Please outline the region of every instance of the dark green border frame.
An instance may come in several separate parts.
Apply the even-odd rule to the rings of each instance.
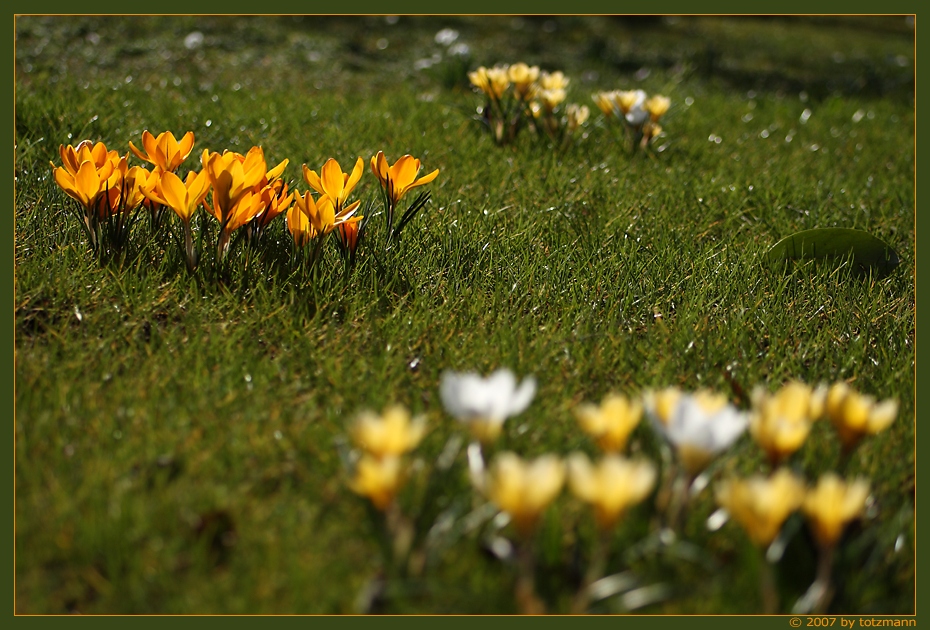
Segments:
[[[571,3],[542,0],[531,2],[524,0],[456,0],[452,5],[418,0],[373,1],[329,3],[276,0],[270,12],[267,6],[241,1],[192,3],[188,1],[170,0],[142,5],[110,0],[88,4],[50,0],[27,2],[14,0],[14,55],[16,14],[139,13],[176,14],[460,14],[767,14],[915,14],[919,19],[916,2],[888,0],[879,4],[856,0],[842,4],[793,0],[778,2],[750,3],[722,0],[697,4],[680,0],[656,2],[621,3],[602,0],[575,0]],[[712,627],[716,630],[744,629],[750,623],[754,628],[782,630],[793,627],[789,616],[757,617],[727,616],[661,616],[591,617],[567,619],[558,617],[416,617],[382,618],[349,616],[341,617],[172,617],[152,616],[128,618],[118,616],[80,618],[43,616],[17,616],[12,619],[17,627],[42,627],[53,624],[76,628],[96,628],[105,626],[162,627],[167,624],[195,627],[218,624],[253,628],[270,622],[276,626],[327,628],[377,627],[402,624],[407,630],[432,629],[438,623],[446,630],[471,630],[478,624],[513,630],[514,626],[539,630],[556,630],[568,624],[582,624],[585,628],[616,629],[621,625],[653,628]],[[925,103],[926,82],[920,80],[924,56],[915,35],[917,104]],[[15,405],[15,341],[11,339],[13,362],[3,384],[4,397]],[[7,518],[6,527],[7,568],[13,569],[13,518]],[[926,161],[915,160],[915,181],[928,181]],[[12,570],[5,577],[12,608],[16,605]],[[13,224],[11,220],[6,242],[8,260],[13,260]],[[11,336],[14,330],[14,312],[12,308],[3,319]],[[13,297],[15,289],[12,275],[3,279],[8,296]],[[918,589],[915,595],[917,610],[922,611],[920,591],[926,580],[917,580]],[[13,505],[13,483],[7,483],[7,505]],[[928,380],[917,373],[915,381],[915,410],[919,384]],[[917,149],[927,144],[925,133],[916,136]],[[8,434],[7,453],[13,451],[13,432]],[[929,240],[916,231],[917,212],[915,208],[915,231],[918,242]],[[918,504],[927,495],[917,483]],[[6,104],[12,119],[15,98]],[[12,194],[13,186],[6,179],[7,192]],[[917,452],[929,450],[918,445]],[[14,152],[8,165],[13,166]]]

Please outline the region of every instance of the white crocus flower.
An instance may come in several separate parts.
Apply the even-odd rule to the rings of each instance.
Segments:
[[[707,466],[715,455],[727,448],[746,430],[748,423],[747,415],[726,402],[725,397],[709,395],[706,391],[694,395],[682,393],[678,396],[667,420],[653,423],[662,430],[677,452],[679,459],[691,475],[695,476]]]
[[[485,443],[490,443],[498,437],[506,418],[520,413],[526,409],[535,394],[536,385],[534,377],[527,377],[518,387],[515,375],[510,370],[500,369],[484,379],[479,374],[446,372],[442,377],[440,387],[440,396],[446,411],[457,419],[467,424],[475,437]]]
[[[625,116],[627,121],[631,126],[638,127],[644,124],[649,119],[650,115],[648,111],[643,107],[643,103],[637,102]]]

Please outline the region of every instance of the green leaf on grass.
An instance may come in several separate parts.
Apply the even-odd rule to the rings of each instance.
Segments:
[[[900,262],[897,253],[886,243],[865,231],[846,228],[820,228],[798,232],[784,238],[774,245],[765,255],[767,263],[773,267],[782,266],[791,261],[812,260],[822,260],[841,264],[849,260],[859,273],[872,273],[881,276],[889,274]]]

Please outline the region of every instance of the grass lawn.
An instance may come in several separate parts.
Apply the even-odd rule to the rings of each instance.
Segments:
[[[526,541],[470,486],[465,427],[444,411],[438,387],[446,370],[490,373],[503,366],[538,382],[530,407],[509,420],[485,456],[511,450],[525,457],[599,452],[572,414],[578,404],[669,387],[718,391],[744,411],[756,385],[772,392],[794,378],[812,385],[844,381],[859,393],[900,402],[896,421],[845,456],[830,421],[816,421],[805,444],[783,464],[812,485],[826,471],[870,480],[870,499],[835,549],[829,612],[866,615],[914,613],[915,180],[914,29],[904,18],[260,17],[24,17],[16,19],[15,310],[15,606],[17,613],[512,613],[527,609],[513,593],[529,571],[547,612],[568,612],[594,561],[621,586],[588,606],[589,612],[756,613],[765,607],[759,585],[771,568],[778,612],[788,612],[816,578],[818,548],[800,512],[785,521],[781,561],[769,564],[735,521],[709,529],[721,481],[771,471],[764,453],[747,433],[712,462],[674,528],[668,529],[657,490],[601,537],[587,507],[564,490]],[[59,147],[88,139],[124,153],[144,132],[195,132],[195,146],[180,172],[200,169],[200,152],[263,148],[269,168],[287,158],[283,179],[303,195],[302,163],[317,172],[331,156],[347,171],[361,155],[366,171],[351,197],[367,213],[380,212],[380,187],[367,162],[380,150],[392,161],[409,152],[439,176],[427,186],[432,199],[389,251],[384,251],[384,219],[376,215],[349,273],[329,241],[313,274],[296,271],[284,216],[271,222],[258,249],[236,241],[221,273],[214,268],[216,222],[201,209],[192,224],[203,239],[200,266],[191,274],[168,231],[152,240],[146,219],[136,224],[124,260],[97,261],[49,162],[60,165]],[[590,107],[592,116],[565,146],[526,132],[500,147],[475,116],[484,99],[469,86],[467,71],[521,61],[567,74],[569,101]],[[352,445],[346,429],[359,412],[397,403],[426,418],[427,434],[405,461],[411,466],[396,504],[412,537],[410,562],[392,563],[386,518],[349,488]],[[865,229],[895,249],[902,263],[887,276],[858,274],[848,265],[798,264],[787,272],[768,268],[763,256],[779,239],[801,230],[832,227]],[[637,88],[672,99],[659,136],[648,151],[633,152],[591,99],[594,92]],[[631,436],[627,453],[654,461],[664,481],[671,472],[668,449],[645,418]]]

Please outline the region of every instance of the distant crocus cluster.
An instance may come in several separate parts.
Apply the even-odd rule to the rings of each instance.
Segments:
[[[486,378],[476,373],[445,372],[438,392],[447,413],[465,426],[473,441],[468,450],[468,475],[476,492],[498,508],[514,528],[518,558],[518,601],[529,602],[526,610],[539,611],[540,602],[532,591],[532,563],[525,556],[544,513],[566,486],[577,500],[591,507],[601,546],[631,508],[653,496],[659,528],[681,529],[675,517],[683,509],[693,483],[747,431],[767,457],[770,473],[720,480],[714,494],[723,511],[744,529],[752,542],[764,549],[773,543],[787,518],[797,510],[804,515],[823,555],[832,553],[848,523],[862,514],[869,494],[869,483],[863,479],[845,480],[834,472],[825,473],[812,487],[801,476],[783,465],[803,444],[813,423],[826,416],[835,427],[845,453],[861,439],[887,428],[897,414],[897,401],[881,402],[853,391],[846,383],[812,387],[793,380],[771,394],[760,387],[753,393],[751,410],[739,410],[722,395],[706,390],[687,392],[674,387],[647,391],[636,397],[610,393],[599,404],[583,403],[572,408],[579,426],[603,454],[594,460],[580,451],[564,457],[549,452],[528,460],[513,452],[495,450],[506,420],[527,410],[537,389],[532,376],[520,381],[507,369],[498,370]],[[400,457],[417,445],[425,431],[425,420],[411,421],[405,409],[392,407],[379,417],[368,412],[358,418],[349,431],[361,453],[349,486],[384,512],[391,510],[406,475]],[[644,416],[671,454],[671,459],[624,455]],[[588,589],[601,576],[602,562],[588,571],[584,588],[575,598],[575,611],[583,611],[588,601]],[[663,488],[679,496],[666,499]],[[821,581],[830,573],[825,570],[818,574]]]
[[[149,215],[149,239],[161,233],[167,210],[178,216],[182,235],[176,237],[189,271],[196,270],[200,256],[196,246],[208,230],[203,223],[195,241],[193,218],[202,206],[216,221],[215,260],[218,266],[224,263],[239,234],[249,247],[258,247],[263,233],[277,216],[284,215],[294,244],[295,257],[311,269],[320,256],[325,240],[333,232],[337,232],[339,249],[348,264],[353,264],[364,233],[365,218],[357,212],[361,202],[349,200],[366,169],[360,156],[350,173],[345,173],[335,159],[326,160],[319,172],[302,165],[307,191],[292,191],[283,179],[287,158],[269,169],[262,147],[254,146],[247,153],[202,151],[199,171],[190,170],[183,177],[177,173],[194,148],[194,133],[189,131],[178,141],[170,131],[154,135],[144,130],[141,150],[129,142],[131,153],[152,167],[129,166],[129,153],[120,155],[101,142],[84,141],[75,146],[60,146],[61,166],[53,165],[55,181],[66,194],[77,202],[77,215],[92,248],[101,258],[122,256],[141,216]],[[429,192],[420,193],[405,210],[399,204],[409,191],[435,180],[438,170],[419,178],[420,160],[406,154],[391,165],[381,151],[370,159],[370,169],[380,184],[386,220],[385,248],[395,242],[402,230],[429,201]],[[399,209],[403,210],[398,221],[393,220]]]
[[[482,66],[468,74],[471,85],[485,96],[485,104],[479,109],[480,119],[491,132],[498,144],[507,144],[513,141],[524,127],[534,134],[542,134],[554,140],[567,141],[586,122],[590,113],[588,107],[565,103],[570,80],[560,71],[548,72],[521,62],[510,65],[499,65],[489,68]]]
[[[660,120],[668,111],[672,103],[668,97],[660,95],[649,96],[642,90],[615,90],[595,93],[592,98],[609,123],[618,123],[622,126],[626,140],[632,150],[648,147],[649,143],[662,133],[662,128],[659,124]]]

